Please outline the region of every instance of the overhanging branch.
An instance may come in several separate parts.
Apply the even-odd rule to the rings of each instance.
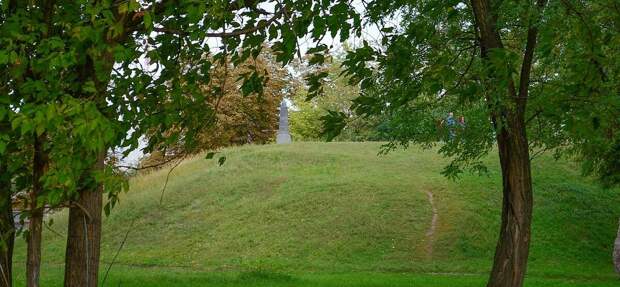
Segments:
[[[210,32],[206,33],[206,37],[217,38],[221,38],[234,37],[252,33],[263,29],[267,27],[279,19],[284,13],[285,9],[284,8],[279,11],[275,13],[272,17],[265,21],[259,22],[259,24],[255,26],[241,29],[234,30],[230,32]],[[186,35],[189,33],[177,29],[173,29],[164,27],[157,27],[152,29],[154,31],[164,33],[168,33],[180,35]]]

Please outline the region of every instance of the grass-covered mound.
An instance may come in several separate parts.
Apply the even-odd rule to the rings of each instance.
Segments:
[[[487,158],[490,171],[489,176],[463,175],[459,181],[450,181],[439,174],[448,161],[435,153],[414,148],[378,157],[379,143],[296,143],[291,145],[248,146],[223,150],[228,159],[222,167],[200,155],[183,163],[171,173],[162,206],[159,200],[168,170],[164,169],[132,179],[130,192],[123,196],[120,204],[105,221],[102,251],[102,275],[129,229],[128,238],[106,282],[108,286],[229,286],[482,286],[490,267],[499,226],[501,202],[500,177],[496,156]],[[591,180],[581,177],[577,164],[542,157],[534,160],[535,210],[527,286],[614,286],[618,284],[610,258],[620,212],[620,193],[618,189],[604,190]],[[52,232],[45,232],[43,286],[61,286],[65,238]],[[66,213],[55,215],[54,229],[65,235]],[[16,272],[23,277],[24,243],[17,249]]]

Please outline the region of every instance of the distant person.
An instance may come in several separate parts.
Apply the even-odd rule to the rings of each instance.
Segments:
[[[465,120],[464,116],[460,116],[458,121],[458,125],[462,128],[466,127],[465,126]]]
[[[447,116],[443,122],[444,122],[446,126],[451,127],[449,126],[454,126],[456,124],[456,120],[454,118],[453,112],[449,112]]]
[[[445,120],[445,126],[447,127],[448,131],[448,136],[449,140],[450,140],[454,139],[455,135],[454,127],[456,126],[456,121],[454,118],[453,112],[449,112],[448,115]]]

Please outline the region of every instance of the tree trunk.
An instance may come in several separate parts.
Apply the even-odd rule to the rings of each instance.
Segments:
[[[524,118],[528,94],[530,75],[537,40],[538,28],[534,24],[535,20],[530,19],[518,90],[512,78],[506,79],[508,83],[506,93],[497,99],[487,93],[487,103],[497,103],[498,108],[489,107],[489,111],[496,130],[500,161],[502,171],[503,191],[502,221],[492,269],[487,287],[521,287],[525,277],[530,244],[533,201],[533,195],[529,149]],[[504,47],[496,25],[498,14],[489,0],[472,0],[471,5],[473,12],[483,60],[488,60],[490,50]],[[541,12],[547,2],[546,0],[537,0],[536,5]],[[491,77],[496,76],[491,72]]]
[[[97,186],[89,186],[80,191],[78,200],[70,207],[68,233],[65,262],[65,270],[64,287],[96,287],[98,283],[99,260],[100,256],[101,226],[102,200],[103,185],[97,184]],[[99,155],[94,169],[99,170],[103,169],[105,152],[104,154]]]
[[[616,271],[620,274],[620,224],[619,222],[619,227],[617,237],[615,241],[614,250],[614,263]]]
[[[100,252],[101,228],[102,192],[100,187],[93,189],[82,190],[80,196],[75,205],[70,208],[68,234],[65,263],[65,272],[64,287],[96,287],[98,284],[99,258]]]
[[[521,117],[514,117],[508,120],[508,130],[502,129],[497,137],[500,160],[502,172],[503,190],[502,218],[499,238],[497,243],[493,266],[487,286],[492,287],[519,287],[523,285],[527,264],[531,231],[533,199],[529,152],[525,131]]]
[[[32,191],[30,195],[30,216],[27,240],[26,282],[28,287],[38,287],[39,283],[41,259],[42,221],[43,223],[43,207],[37,205],[37,198],[43,189],[42,177],[46,171],[47,163],[47,157],[44,150],[45,135],[35,137],[34,144],[33,171]]]
[[[28,287],[38,287],[39,285],[40,270],[41,254],[41,242],[42,220],[42,213],[39,211],[33,211],[31,215],[29,222],[28,234],[27,239],[27,247],[26,278]]]
[[[39,285],[40,272],[41,252],[41,242],[42,220],[42,212],[38,211],[33,211],[31,215],[29,222],[28,234],[27,239],[27,260],[26,264],[27,268],[26,272],[27,286],[30,287],[38,287]]]
[[[0,159],[0,186],[0,287],[12,287],[12,261],[15,230],[12,209],[12,197],[10,181],[11,179],[6,169],[4,159]]]

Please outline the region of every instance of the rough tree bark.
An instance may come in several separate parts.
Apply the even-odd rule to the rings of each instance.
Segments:
[[[502,172],[503,190],[502,218],[499,238],[496,248],[493,266],[488,284],[489,287],[513,287],[522,286],[526,271],[531,233],[531,226],[533,202],[533,196],[528,145],[523,120],[513,116],[511,119],[507,119],[508,129],[502,129],[497,138]]]
[[[12,260],[14,241],[15,230],[12,209],[12,202],[11,197],[12,195],[10,181],[11,179],[7,171],[6,162],[3,158],[0,158],[0,287],[12,287]]]
[[[78,191],[79,195],[77,201],[72,202],[69,213],[68,233],[65,257],[65,266],[64,287],[98,287],[98,274],[99,270],[103,200],[103,184],[97,183],[95,184],[88,184]],[[98,75],[94,60],[90,56],[78,72],[80,82],[93,81],[99,95],[105,95],[107,90],[109,78],[101,79]],[[108,73],[98,73],[109,75],[115,62],[112,52],[107,51],[101,54],[99,72],[106,69]],[[92,177],[93,173],[104,169],[107,148],[104,148],[96,157],[96,161],[90,171],[86,171],[85,178]],[[95,103],[100,107],[108,106],[104,96],[95,97]],[[112,45],[116,39],[106,37],[105,41]],[[126,34],[121,41],[126,40]]]
[[[499,237],[497,245],[492,269],[487,287],[522,287],[526,272],[530,241],[533,203],[533,196],[530,159],[525,120],[525,112],[527,103],[530,74],[538,32],[537,26],[530,22],[521,71],[518,89],[513,80],[509,79],[505,95],[498,98],[487,98],[488,103],[499,103],[499,108],[490,108],[491,118],[496,127],[499,155],[502,173],[503,191],[502,217]],[[481,55],[484,60],[488,59],[490,50],[503,48],[501,38],[496,26],[497,16],[489,0],[472,0],[471,2],[480,43]],[[540,10],[546,5],[546,0],[538,0],[537,5]]]
[[[615,268],[618,274],[620,274],[620,223],[619,221],[619,225],[617,237],[615,241],[614,248],[614,262]]]
[[[102,200],[103,185],[98,184],[95,186],[89,186],[79,191],[79,199],[70,206],[68,232],[65,260],[65,270],[64,287],[96,287],[98,283],[99,260],[100,256]],[[94,169],[99,170],[103,169],[105,153],[103,153],[98,156]]]
[[[27,240],[26,282],[28,287],[38,287],[39,285],[41,254],[42,226],[43,218],[43,207],[37,205],[37,198],[43,190],[42,177],[46,171],[48,158],[44,150],[45,138],[45,134],[35,137],[34,142],[33,171],[33,176],[32,189],[29,202],[30,216]]]

